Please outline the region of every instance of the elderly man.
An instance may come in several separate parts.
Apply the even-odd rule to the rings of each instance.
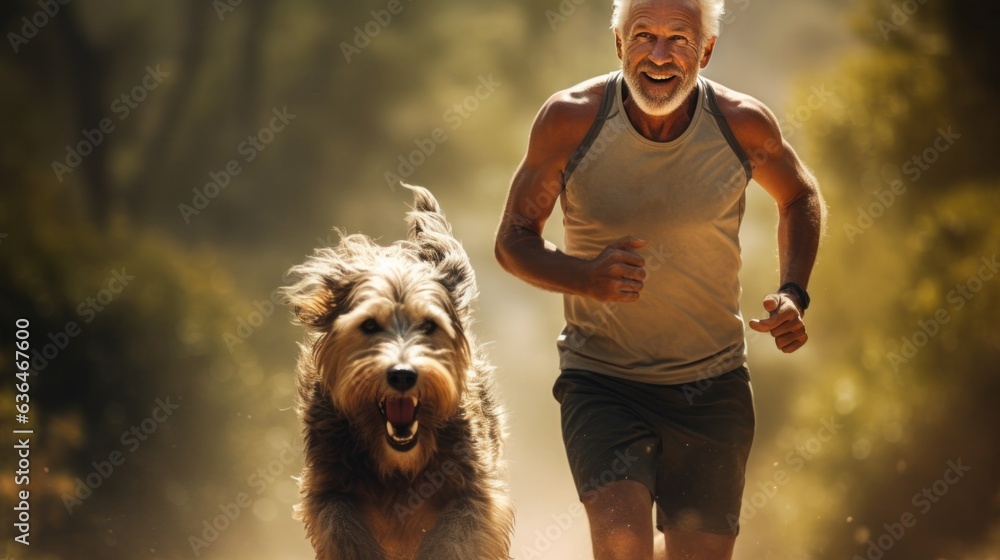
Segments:
[[[806,288],[819,245],[825,208],[817,183],[781,135],[775,116],[758,100],[699,77],[716,44],[724,0],[615,0],[612,20],[621,71],[587,81],[551,96],[536,116],[525,157],[514,176],[496,240],[496,256],[503,268],[537,287],[563,293],[566,325],[557,343],[562,371],[552,391],[561,405],[563,435],[571,470],[589,518],[595,559],[652,559],[654,552],[652,506],[664,538],[655,540],[658,558],[707,560],[730,559],[738,530],[745,467],[754,432],[754,413],[746,359],[738,273],[742,264],[738,233],[751,176],[777,201],[780,286],[762,302],[770,317],[749,322],[754,331],[769,332],[780,350],[793,353],[807,342],[802,316],[810,301]],[[565,216],[565,252],[542,238],[543,227],[558,198]]]

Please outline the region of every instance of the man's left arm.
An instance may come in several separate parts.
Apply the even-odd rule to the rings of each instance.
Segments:
[[[750,98],[740,104],[738,117],[732,120],[734,132],[746,152],[752,155],[753,177],[774,199],[779,209],[778,236],[778,247],[780,267],[780,289],[764,298],[763,305],[771,316],[762,320],[750,320],[750,327],[759,332],[769,332],[775,339],[776,346],[784,352],[791,353],[802,347],[809,338],[802,317],[808,304],[804,296],[816,258],[825,220],[826,208],[816,179],[801,161],[791,146],[783,139],[776,119],[766,106]]]

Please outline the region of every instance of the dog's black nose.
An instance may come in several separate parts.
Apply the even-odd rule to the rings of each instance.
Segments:
[[[398,367],[390,370],[387,375],[387,380],[390,387],[399,391],[405,391],[411,388],[416,384],[417,378],[417,373],[411,369]]]

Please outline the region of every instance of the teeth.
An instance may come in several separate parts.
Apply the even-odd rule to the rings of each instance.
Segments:
[[[386,422],[386,430],[390,437],[397,443],[404,444],[412,440],[415,436],[419,427],[419,421],[414,421],[410,426],[410,435],[406,437],[398,436],[394,427],[390,422]]]
[[[405,443],[412,439],[413,435],[407,437],[403,437],[399,436],[395,433],[395,430],[391,424],[387,422],[387,430],[389,435],[395,442],[400,443]]]
[[[416,407],[418,403],[418,401],[417,397],[413,396],[411,396],[409,397],[414,407]]]

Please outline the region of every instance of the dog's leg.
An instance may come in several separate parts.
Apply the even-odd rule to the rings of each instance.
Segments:
[[[316,560],[384,560],[385,556],[381,547],[375,540],[356,506],[348,500],[317,500],[307,501],[302,509],[307,531],[316,553]]]
[[[505,497],[492,499],[481,498],[476,499],[468,498],[460,498],[452,501],[439,516],[436,525],[429,531],[418,549],[416,556],[417,560],[509,560],[510,535],[513,523],[513,512]]]

